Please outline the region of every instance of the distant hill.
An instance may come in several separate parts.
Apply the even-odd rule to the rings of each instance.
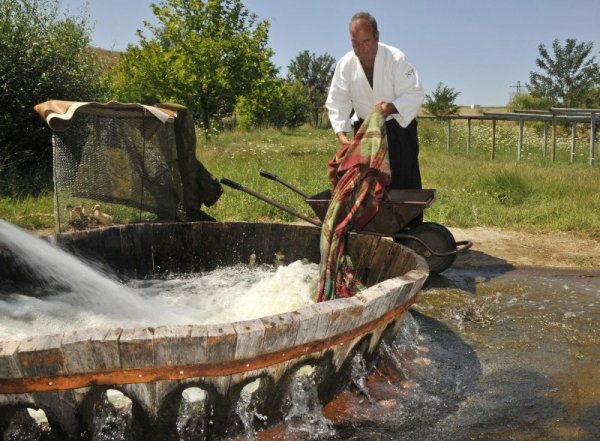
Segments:
[[[102,73],[104,74],[108,72],[113,66],[117,64],[123,52],[117,51],[113,51],[94,47],[90,47],[90,49],[98,58],[102,67]]]

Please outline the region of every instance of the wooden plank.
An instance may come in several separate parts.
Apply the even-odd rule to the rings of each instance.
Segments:
[[[284,313],[260,318],[265,328],[265,333],[262,345],[262,351],[267,353],[280,350],[291,347],[293,346],[296,340],[298,331],[299,324],[290,313]]]
[[[154,366],[153,328],[135,328],[123,330],[119,339],[119,348],[122,368],[126,369],[131,368],[137,368]]]
[[[296,310],[291,313],[293,319],[298,322],[298,326],[295,344],[298,345],[306,343],[315,339],[315,335],[317,334],[318,325],[320,317],[317,311],[311,306],[307,306]]]
[[[93,338],[99,339],[98,334],[105,334],[101,330],[90,328],[84,328],[84,329],[67,332],[63,335],[61,345],[64,358],[65,367],[69,373],[93,372],[97,370],[91,340]]]
[[[343,334],[356,328],[362,324],[362,318],[365,306],[361,299],[358,299],[354,298],[342,298],[329,301],[332,310],[330,314],[330,321],[327,333],[330,337]]]
[[[330,319],[330,315],[333,309],[331,303],[327,301],[323,302],[320,302],[309,307],[314,310],[318,318],[318,324],[315,330],[314,340],[322,340],[326,339],[328,335],[327,332],[329,327]]]
[[[206,236],[207,236],[206,228],[207,224],[203,222],[192,223],[192,234],[188,245],[194,252],[192,271],[196,273],[209,270],[214,268],[214,262],[210,262],[210,254]]]
[[[67,373],[64,364],[64,360],[60,344],[62,339],[62,335],[51,335],[47,336],[31,337],[22,341],[17,351],[17,355],[22,372],[26,376],[49,376]]]
[[[207,325],[207,350],[208,359],[212,363],[218,363],[226,360],[230,360],[235,356],[236,342],[236,337],[237,335],[232,324],[228,323],[213,325]]]
[[[155,358],[157,366],[171,366],[202,363],[207,361],[206,351],[207,339],[206,327],[200,326],[189,325],[187,326],[168,326],[156,327],[154,335]]]
[[[151,227],[152,249],[154,265],[154,272],[159,274],[173,272],[175,273],[180,272],[180,268],[187,255],[186,249],[190,250],[182,240],[183,231],[187,224],[169,223],[167,224],[153,224]]]
[[[197,359],[196,354],[198,350],[205,350],[205,339],[204,342],[204,347],[198,347],[197,342],[191,338],[192,326],[162,326],[155,328],[154,337],[155,362],[157,366],[169,366],[189,364],[193,364]]]
[[[414,259],[413,254],[410,253],[407,248],[403,247],[392,241],[392,247],[390,251],[388,263],[384,266],[383,270],[380,274],[380,280],[384,280],[399,276],[403,274],[414,266]]]
[[[376,251],[381,238],[372,236],[364,236],[356,234],[350,234],[348,237],[348,252],[354,264],[356,275],[365,285],[370,276],[371,262]]]
[[[119,346],[119,341],[122,331],[120,328],[106,330],[97,340],[95,337],[91,339],[91,343],[95,359],[96,367],[99,371],[108,370],[119,369],[121,366]]]
[[[376,249],[374,252],[374,256],[370,262],[370,270],[366,285],[371,286],[382,281],[382,274],[384,274],[390,259],[390,253],[392,253],[392,240],[387,239],[380,240]]]
[[[80,428],[79,413],[79,409],[73,391],[69,390],[61,390],[50,392],[35,392],[31,394],[36,407],[44,409],[51,418],[70,435],[68,439],[76,439],[80,436],[80,432],[76,429]],[[79,432],[76,435],[75,431]]]
[[[367,289],[354,296],[363,302],[363,316],[370,321],[377,319],[391,309],[392,298],[388,294],[389,288],[384,285],[378,284]]]
[[[120,244],[122,259],[129,270],[133,277],[142,278],[151,274],[153,270],[151,230],[150,225],[131,224],[122,227],[120,231]],[[119,271],[123,271],[126,267],[122,267]]]
[[[156,418],[160,404],[157,399],[158,398],[156,382],[152,382],[148,383],[126,384],[122,386],[122,392],[128,397],[141,406],[143,410],[153,418]]]
[[[19,365],[17,354],[17,350],[20,344],[20,341],[0,341],[0,378],[17,378],[23,376]]]
[[[413,289],[415,286],[415,281],[409,278],[403,276],[392,279],[385,280],[380,283],[380,287],[388,292],[386,295],[390,297],[389,309],[392,309],[405,304],[409,299],[414,296]]]
[[[236,334],[235,353],[234,357],[239,360],[256,356],[262,353],[261,343],[265,334],[265,327],[260,320],[247,320],[249,321],[237,322],[233,324]]]

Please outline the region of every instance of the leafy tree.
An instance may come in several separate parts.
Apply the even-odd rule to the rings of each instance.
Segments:
[[[87,17],[60,16],[58,0],[0,0],[0,101],[2,105],[0,112],[0,192],[6,194],[22,191],[36,191],[51,183],[52,158],[51,133],[42,120],[33,110],[34,105],[49,99],[80,100],[95,100],[100,96],[99,67],[96,57],[89,48],[90,29],[87,23]]]
[[[260,126],[269,125],[279,128],[284,127],[295,128],[307,122],[307,117],[310,113],[311,105],[307,96],[305,87],[299,83],[277,78],[270,82],[263,84],[263,87],[256,88],[254,93],[243,96],[236,107],[240,117],[240,127],[247,129]]]
[[[138,32],[139,48],[130,44],[112,76],[111,87],[113,96],[119,99],[123,96],[147,101],[156,98],[162,101],[173,100],[188,106],[202,122],[206,131],[210,129],[211,119],[219,119],[231,113],[239,98],[253,89],[254,84],[265,77],[273,76],[274,69],[270,61],[273,51],[267,46],[269,21],[257,22],[257,17],[246,9],[241,0],[164,0],[158,5],[152,5],[153,12],[158,20],[158,25],[144,24],[153,37],[147,39],[142,32]]]
[[[250,91],[240,98],[236,107],[236,111],[239,116],[239,124],[242,129],[249,129],[271,124],[277,127],[281,127],[285,124],[284,119],[280,116],[282,105],[282,80],[276,77],[265,77],[264,79],[257,81],[251,91]]]
[[[319,125],[323,103],[325,102],[335,66],[335,59],[330,55],[326,53],[322,55],[318,56],[305,50],[301,52],[293,59],[288,67],[288,77],[291,81],[295,81],[300,83],[307,89],[308,99],[313,110],[313,122],[315,126]]]
[[[512,110],[519,109],[530,109],[547,110],[552,104],[545,100],[534,96],[529,93],[517,93],[512,96],[507,105],[508,108]]]
[[[590,108],[596,109],[600,108],[600,86],[598,86],[593,88],[588,92],[584,98],[582,105],[586,108]]]
[[[440,82],[432,92],[431,94],[427,94],[424,106],[427,112],[435,116],[440,116],[456,114],[460,108],[460,106],[455,104],[456,99],[460,93],[449,87],[445,86]]]
[[[544,44],[538,46],[540,57],[536,59],[536,64],[543,72],[530,72],[530,83],[528,87],[532,96],[553,104],[567,107],[575,107],[584,106],[587,94],[595,87],[600,86],[600,69],[593,56],[590,56],[593,46],[593,42],[577,43],[577,39],[567,39],[562,47],[560,43],[556,38],[552,44],[553,55],[549,53]]]

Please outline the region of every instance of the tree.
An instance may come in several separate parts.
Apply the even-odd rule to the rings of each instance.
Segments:
[[[427,94],[424,107],[429,113],[435,116],[440,116],[456,114],[460,108],[460,106],[455,104],[456,99],[460,93],[449,87],[445,86],[440,82],[436,87],[431,94]]]
[[[0,191],[5,194],[21,191],[36,191],[51,184],[52,158],[51,133],[42,120],[33,110],[34,105],[52,98],[77,101],[98,99],[101,93],[99,80],[100,70],[96,57],[89,48],[90,32],[86,16],[78,17],[59,14],[58,0],[0,0],[0,99],[2,106],[0,113]]]
[[[291,81],[295,81],[301,83],[306,88],[309,101],[313,110],[313,122],[315,126],[319,126],[322,108],[326,100],[328,89],[330,85],[335,65],[335,59],[330,55],[326,53],[322,55],[318,56],[305,50],[297,55],[290,63],[288,67],[288,77]]]
[[[155,26],[145,22],[145,26],[152,36],[148,39],[138,31],[139,47],[129,46],[113,74],[112,91],[116,98],[129,94],[138,97],[142,100],[157,99],[162,101],[173,100],[185,105],[202,121],[205,131],[210,129],[211,119],[219,119],[231,113],[239,98],[253,89],[253,84],[267,76],[273,76],[276,71],[270,61],[273,51],[267,46],[269,21],[258,22],[256,15],[249,12],[240,0],[164,0],[158,5],[151,5],[159,23]]]
[[[512,110],[521,109],[530,109],[547,110],[552,104],[540,98],[532,96],[530,93],[517,93],[512,96],[507,105],[508,108]]]
[[[577,43],[576,39],[567,39],[563,47],[557,38],[552,43],[553,55],[549,53],[544,44],[538,46],[540,57],[536,59],[536,64],[543,72],[530,72],[530,83],[528,87],[532,96],[557,106],[572,107],[584,106],[587,94],[595,87],[600,86],[600,73],[598,64],[594,61],[596,57],[590,56],[593,46],[593,42]]]

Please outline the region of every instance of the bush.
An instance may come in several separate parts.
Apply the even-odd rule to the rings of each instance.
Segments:
[[[95,100],[100,94],[99,85],[100,69],[95,57],[89,48],[89,29],[86,17],[59,16],[59,5],[57,0],[0,0],[0,101],[2,105],[0,112],[0,194],[8,195],[23,192],[36,192],[51,184],[52,160],[51,133],[42,120],[33,110],[33,106],[49,99],[78,100]]]

